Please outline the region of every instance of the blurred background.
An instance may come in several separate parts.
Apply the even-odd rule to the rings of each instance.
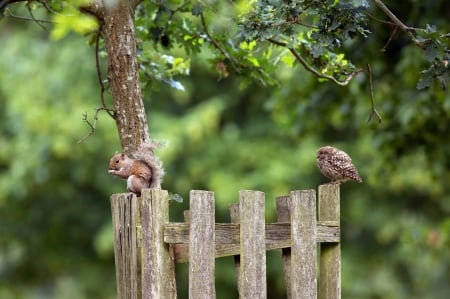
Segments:
[[[262,86],[255,82],[243,86],[240,77],[220,78],[208,62],[211,53],[206,50],[190,58],[190,75],[177,78],[185,90],[178,90],[160,81],[145,85],[144,94],[151,135],[155,139],[168,141],[168,145],[157,152],[164,164],[166,172],[163,188],[184,198],[184,203],[172,203],[170,214],[173,221],[181,221],[183,210],[188,208],[188,194],[193,188],[215,191],[217,222],[229,222],[228,206],[238,201],[238,190],[253,189],[265,192],[267,222],[275,221],[275,197],[297,189],[312,189],[328,181],[318,171],[315,164],[316,149],[324,145],[333,145],[349,153],[364,180],[362,184],[350,182],[341,186],[342,262],[342,297],[365,299],[433,299],[450,297],[450,95],[437,84],[426,90],[418,91],[416,85],[425,62],[422,53],[400,32],[384,53],[380,51],[386,43],[392,28],[375,22],[372,34],[348,45],[345,51],[356,66],[371,62],[377,108],[383,121],[367,121],[371,108],[367,76],[357,76],[347,87],[339,87],[328,82],[321,82],[301,68],[279,67],[274,75],[280,84],[272,87]],[[59,39],[49,39],[49,33],[33,22],[3,17],[0,26],[0,298],[115,298],[114,258],[109,198],[111,194],[126,191],[126,183],[107,174],[108,161],[113,154],[121,149],[114,121],[106,113],[100,114],[95,134],[81,144],[76,143],[91,130],[83,121],[83,112],[91,119],[100,102],[98,81],[96,76],[94,48],[88,45],[86,38],[72,32]],[[421,28],[431,23],[448,33],[450,27],[449,3],[445,1],[406,1],[401,3],[387,3],[404,22]],[[217,259],[216,270],[217,298],[237,298],[233,258]],[[267,256],[268,298],[285,298],[280,252],[274,251]],[[177,265],[179,298],[187,298],[187,264]]]

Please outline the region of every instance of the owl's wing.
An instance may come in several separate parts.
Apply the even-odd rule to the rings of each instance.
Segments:
[[[346,164],[351,163],[352,161],[349,155],[346,153],[340,150],[337,151],[331,156],[332,160],[331,158],[332,165],[339,167],[341,167]]]

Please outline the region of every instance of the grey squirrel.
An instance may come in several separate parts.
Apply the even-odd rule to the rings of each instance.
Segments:
[[[162,162],[154,155],[153,150],[162,146],[162,143],[151,140],[141,145],[140,148],[129,157],[124,153],[115,154],[110,160],[108,173],[127,180],[127,190],[140,196],[143,188],[152,188],[161,189],[162,178],[164,174],[164,170],[162,166]]]

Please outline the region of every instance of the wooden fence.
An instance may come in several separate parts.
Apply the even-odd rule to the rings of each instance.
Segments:
[[[185,223],[169,222],[169,197],[167,191],[150,189],[144,190],[140,198],[131,197],[126,194],[116,194],[111,197],[111,201],[115,239],[115,258],[118,299],[132,298],[177,298],[175,275],[175,263],[189,262],[189,299],[216,298],[214,272],[215,258],[227,256],[235,256],[238,290],[240,298],[266,298],[266,250],[282,250],[282,260],[288,298],[323,299],[339,299],[341,295],[340,282],[340,224],[339,185],[320,185],[316,209],[316,190],[304,190],[292,191],[289,195],[276,198],[278,223],[265,223],[265,200],[264,193],[259,191],[240,191],[238,204],[230,205],[230,223],[215,223],[215,204],[213,191],[190,191],[190,210],[185,212]]]

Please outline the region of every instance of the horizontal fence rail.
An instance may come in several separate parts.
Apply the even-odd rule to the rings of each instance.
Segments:
[[[240,243],[239,239],[240,231],[240,223],[215,223],[215,230],[216,237],[215,248],[215,258],[240,254]],[[175,259],[177,263],[189,262],[189,223],[179,223],[173,222],[166,225],[164,231],[164,242],[173,244],[176,252]],[[276,223],[267,223],[265,226],[265,244],[266,250],[271,250],[291,247],[291,222],[278,222]],[[318,222],[316,225],[317,228],[315,241],[319,243],[332,243],[339,242],[340,238],[340,227],[334,222]]]
[[[317,198],[315,190],[297,190],[276,198],[277,223],[265,223],[265,197],[264,192],[245,190],[239,192],[239,203],[230,205],[230,223],[216,223],[214,192],[196,190],[190,191],[190,210],[185,212],[185,222],[169,222],[169,196],[166,190],[144,189],[140,198],[126,194],[116,194],[111,196],[111,203],[114,231],[116,273],[118,298],[177,298],[175,275],[176,263],[189,262],[189,298],[216,298],[214,270],[216,257],[234,256],[238,290],[240,298],[267,298],[266,271],[266,250],[281,250],[283,268],[288,298],[323,299],[339,299],[341,295],[340,224],[339,185],[328,184],[319,186]]]

